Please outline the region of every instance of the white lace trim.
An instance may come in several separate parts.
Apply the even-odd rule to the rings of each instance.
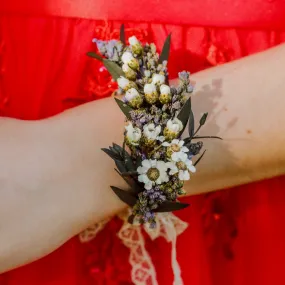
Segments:
[[[145,247],[145,243],[142,231],[142,227],[152,240],[154,240],[159,237],[163,237],[172,244],[171,259],[172,266],[174,277],[173,285],[183,285],[183,281],[181,275],[181,270],[177,258],[176,244],[178,235],[179,235],[187,228],[188,224],[180,219],[172,213],[159,213],[157,216],[157,225],[155,229],[150,229],[148,225],[141,226],[139,225],[131,225],[126,221],[130,213],[130,209],[117,215],[123,220],[123,224],[118,234],[118,236],[122,241],[124,245],[130,249],[129,261],[132,267],[131,275],[133,283],[136,285],[158,285],[155,268],[150,256]],[[109,221],[108,219],[90,227],[80,234],[79,237],[81,242],[87,242],[94,238],[99,233]]]

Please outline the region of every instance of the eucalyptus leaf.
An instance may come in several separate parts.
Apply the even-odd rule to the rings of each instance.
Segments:
[[[124,180],[130,187],[133,193],[138,193],[143,191],[144,189],[138,184],[137,183],[133,178],[124,176],[115,168],[115,170]]]
[[[116,160],[120,159],[120,156],[116,153],[111,150],[106,148],[105,148],[100,149],[103,151],[113,159]]]
[[[132,171],[132,173],[135,169],[136,171],[136,169],[131,156],[126,150],[124,154],[124,159],[125,165],[128,170],[128,171]]]
[[[136,171],[128,171],[126,172],[122,172],[121,175],[124,176],[131,176],[136,175],[139,173]]]
[[[103,61],[104,65],[111,75],[115,81],[121,76],[124,76],[124,72],[123,71],[116,63],[111,61],[107,59],[103,59]]]
[[[123,23],[120,28],[120,41],[125,45],[126,45],[125,34],[125,28]]]
[[[194,164],[194,166],[195,166],[200,162],[204,155],[206,151],[205,149],[204,152],[202,154]]]
[[[118,169],[121,173],[127,172],[127,170],[123,161],[119,160],[115,160],[115,163]]]
[[[135,205],[137,200],[135,195],[127,191],[121,189],[114,186],[110,186],[111,188],[118,197],[121,200],[128,205],[132,207]]]
[[[153,212],[170,212],[183,209],[189,206],[190,205],[186,203],[174,202],[173,202],[168,201],[164,202],[156,208]]]
[[[190,110],[189,123],[189,127],[188,125],[189,130],[188,128],[190,138],[193,138],[194,134],[194,127],[195,123],[194,116],[192,109]]]
[[[129,120],[131,119],[131,117],[130,113],[132,110],[132,108],[130,107],[122,101],[117,98],[115,98],[115,100],[122,111]]]
[[[202,117],[201,118],[199,124],[200,122],[200,126],[203,126],[205,124],[208,114],[209,113],[204,113]]]
[[[134,215],[130,215],[128,218],[128,223],[133,224],[134,222],[135,215],[134,217]]]
[[[187,124],[189,118],[189,114],[191,110],[191,98],[189,98],[183,106],[180,112],[177,117],[182,123],[183,124],[183,128],[181,132],[181,134],[182,134]]]
[[[166,39],[164,43],[164,45],[161,53],[159,59],[159,63],[163,63],[163,61],[168,60],[170,51],[171,38],[171,34],[169,34]]]
[[[220,137],[216,136],[196,136],[191,139],[205,139],[206,138],[215,139],[224,140]]]
[[[94,52],[87,52],[87,56],[94,58],[102,62],[103,61],[103,57],[99,55]]]
[[[121,156],[123,156],[123,148],[122,147],[115,143],[113,143],[113,148],[116,152],[117,153]]]

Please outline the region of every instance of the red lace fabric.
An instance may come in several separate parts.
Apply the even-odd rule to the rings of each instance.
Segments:
[[[177,246],[178,260],[181,267],[184,284],[197,285],[253,285],[284,284],[285,280],[283,272],[285,264],[285,231],[283,225],[285,217],[284,203],[285,199],[284,177],[278,178],[206,195],[201,195],[185,198],[192,206],[178,213],[179,217],[188,222],[189,226],[178,238]],[[113,21],[108,22],[92,20],[51,17],[29,17],[10,15],[0,17],[0,115],[25,119],[37,119],[52,115],[72,106],[111,95],[115,85],[101,64],[84,55],[93,48],[91,41],[94,36],[103,39],[118,37],[118,30],[121,22]],[[132,284],[130,272],[131,268],[128,262],[129,251],[116,236],[121,226],[121,221],[116,217],[89,243],[81,244],[76,237],[48,256],[38,261],[0,276],[0,285],[66,285],[114,284],[123,285]],[[246,56],[266,49],[285,41],[285,30],[203,27],[199,26],[125,22],[128,35],[134,34],[144,41],[155,42],[160,49],[166,36],[171,31],[173,41],[169,70],[172,78],[176,77],[177,72],[184,69],[194,72]],[[160,237],[153,241],[145,234],[146,247],[156,268],[158,283],[165,285],[172,284],[173,278],[170,259],[170,244]],[[214,87],[219,88],[218,81]]]

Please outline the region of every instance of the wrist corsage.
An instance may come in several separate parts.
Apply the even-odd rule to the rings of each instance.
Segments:
[[[124,179],[129,186],[127,191],[114,186],[110,186],[115,194],[124,202],[132,208],[132,213],[129,218],[129,222],[149,223],[151,227],[155,227],[156,220],[155,215],[159,212],[169,212],[185,208],[189,204],[182,203],[177,200],[179,196],[185,194],[183,188],[185,181],[189,180],[191,175],[196,172],[196,166],[206,152],[200,154],[203,144],[196,135],[207,119],[207,113],[203,114],[200,120],[198,129],[194,131],[194,118],[191,106],[191,94],[193,90],[193,86],[190,81],[190,73],[185,71],[178,73],[179,82],[177,86],[169,86],[167,63],[170,49],[171,35],[167,37],[160,55],[156,52],[156,47],[153,43],[142,45],[135,36],[129,37],[127,46],[125,40],[124,26],[121,26],[120,40],[101,41],[97,39],[93,40],[101,55],[89,51],[88,56],[101,60],[119,86],[117,94],[124,95],[123,100],[115,99],[126,118],[126,122],[124,134],[124,142],[122,146],[114,143],[108,148],[101,149],[114,160],[118,174]],[[189,136],[182,139],[182,134],[187,126]],[[198,158],[192,161],[199,154]]]

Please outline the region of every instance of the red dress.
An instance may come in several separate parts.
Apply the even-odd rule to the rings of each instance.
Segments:
[[[185,69],[194,72],[267,49],[285,41],[285,1],[279,0],[170,1],[132,1],[122,0],[114,2],[104,1],[78,1],[59,0],[55,1],[1,1],[0,6],[0,115],[24,119],[38,119],[58,113],[65,109],[81,103],[109,96],[115,87],[106,71],[99,63],[84,55],[93,48],[91,41],[94,37],[102,39],[117,38],[121,22],[125,23],[128,35],[135,35],[143,41],[155,42],[160,49],[167,34],[172,31],[172,51],[169,64],[171,77],[175,77],[177,72]],[[185,198],[192,206],[176,214],[183,220],[188,221],[189,227],[178,237],[177,252],[185,285],[254,285],[285,284],[284,270],[285,264],[285,231],[283,224],[285,217],[285,177],[277,178],[205,195],[199,195]],[[131,284],[131,267],[128,261],[129,249],[123,245],[116,235],[123,222],[115,217],[91,242],[83,244],[75,237],[53,253],[38,261],[0,276],[0,285],[87,285],[91,284],[124,285]],[[172,284],[173,278],[170,260],[170,244],[160,237],[153,241],[145,234],[146,247],[156,268],[158,284]]]

